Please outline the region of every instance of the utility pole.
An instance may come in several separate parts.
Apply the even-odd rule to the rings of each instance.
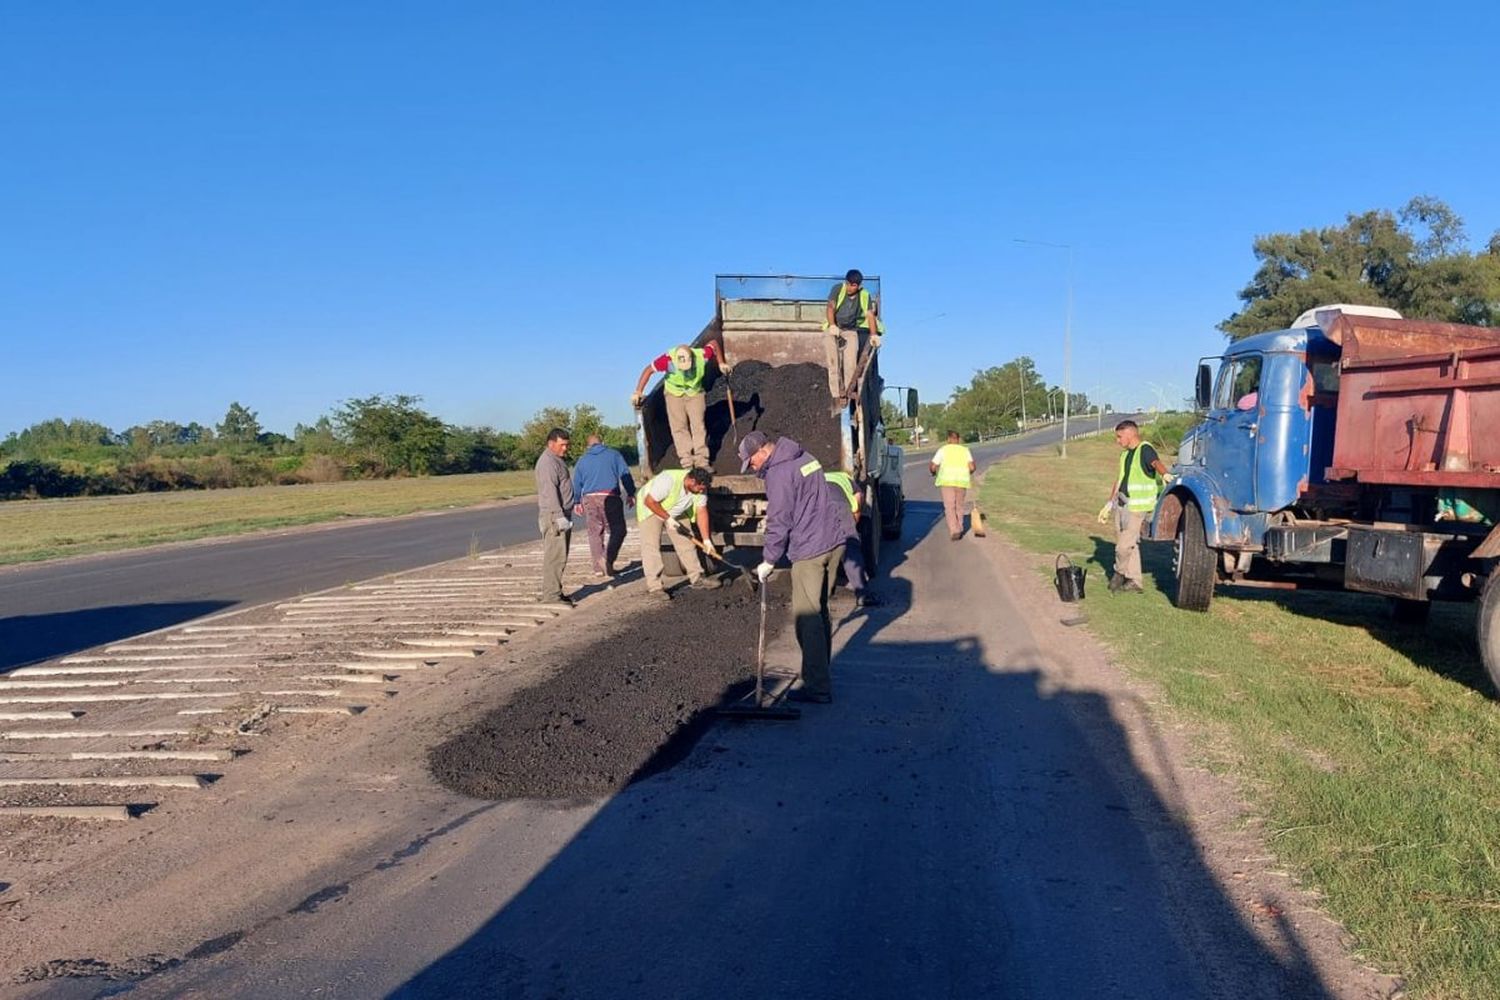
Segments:
[[[1062,436],[1060,456],[1065,459],[1067,455],[1067,438],[1069,421],[1071,360],[1071,323],[1073,311],[1074,249],[1072,245],[1043,241],[1014,238],[1012,242],[1068,250],[1066,304],[1063,351],[1064,375],[1064,402],[1062,416]]]

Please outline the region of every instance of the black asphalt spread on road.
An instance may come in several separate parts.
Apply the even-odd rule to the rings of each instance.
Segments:
[[[717,475],[740,475],[740,462],[736,449],[736,432],[740,439],[756,429],[764,432],[773,440],[786,435],[799,442],[809,453],[830,464],[840,453],[840,421],[830,413],[827,368],[811,362],[774,367],[757,361],[743,361],[733,367],[730,377],[719,376],[705,390],[705,430],[712,468]],[[673,468],[680,464],[675,448],[669,444],[657,468]],[[728,391],[732,390],[735,404],[733,424],[728,403]]]
[[[682,758],[713,721],[716,707],[745,693],[753,677],[760,604],[743,582],[715,591],[680,590],[671,604],[617,619],[597,641],[571,654],[548,680],[517,692],[511,701],[487,713],[477,723],[434,748],[429,755],[430,771],[441,784],[461,794],[484,799],[562,799],[609,794]],[[789,582],[776,580],[768,593],[768,636],[773,636],[787,617]]]

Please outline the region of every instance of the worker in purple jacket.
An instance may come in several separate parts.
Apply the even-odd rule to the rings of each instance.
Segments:
[[[793,439],[784,436],[773,443],[764,432],[752,431],[741,440],[738,450],[743,472],[753,470],[765,481],[767,496],[763,559],[756,572],[763,585],[783,556],[791,562],[794,626],[802,658],[802,685],[787,694],[789,700],[824,704],[832,702],[830,665],[832,626],[829,606],[846,540],[854,529],[849,508],[824,479],[822,464]]]

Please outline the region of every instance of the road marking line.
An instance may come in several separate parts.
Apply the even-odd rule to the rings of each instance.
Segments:
[[[127,805],[89,805],[87,806],[0,806],[0,816],[69,818],[94,820],[127,821],[132,818]]]
[[[127,653],[147,651],[192,650],[220,649],[227,648],[230,644],[226,642],[198,642],[191,645],[181,644],[177,645],[161,644],[119,644],[107,646],[104,652],[117,653]]]
[[[396,641],[405,645],[419,647],[460,649],[465,648],[473,649],[476,645],[472,638],[456,637],[452,638],[401,638]]]
[[[84,715],[85,711],[21,711],[17,712],[0,712],[0,721],[72,721]]]
[[[241,735],[238,730],[224,727],[203,727],[188,729],[106,730],[68,731],[18,730],[0,731],[0,739],[25,740],[115,738],[149,738],[191,736],[201,733],[209,735]]]
[[[162,700],[178,700],[208,698],[239,698],[244,692],[234,691],[220,692],[156,692],[133,694],[89,694],[44,696],[0,697],[0,704],[34,704],[89,703]]]
[[[294,679],[308,681],[325,681],[343,683],[368,684],[381,684],[393,682],[397,679],[396,675],[382,673],[369,676],[355,676],[347,674],[315,674],[299,675]]]
[[[0,786],[36,786],[43,785],[76,786],[101,785],[112,787],[135,787],[139,786],[174,787],[201,789],[208,784],[200,775],[153,775],[149,776],[99,776],[77,777],[0,778]]]
[[[0,754],[0,760],[9,763],[19,763],[31,761],[54,762],[74,761],[161,760],[232,761],[237,756],[233,750],[139,750],[135,751],[89,751],[21,753],[12,752]]]
[[[168,678],[162,679],[133,677],[124,679],[88,680],[8,680],[0,683],[0,691],[14,688],[35,689],[63,689],[117,687],[136,684],[192,684],[215,683],[238,683],[244,678],[216,677]]]
[[[187,661],[210,659],[232,659],[245,657],[243,653],[204,653],[170,654],[157,654],[127,655],[114,654],[104,655],[70,656],[57,661],[63,664],[78,664],[118,662],[137,663]]]
[[[414,659],[430,663],[436,663],[443,659],[465,658],[465,652],[460,650],[436,652],[429,650],[354,650],[353,655],[369,657],[373,659],[388,659],[393,660]],[[478,657],[481,651],[469,649],[466,657]]]

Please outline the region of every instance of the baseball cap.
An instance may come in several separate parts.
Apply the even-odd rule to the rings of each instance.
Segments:
[[[671,355],[673,364],[680,370],[686,371],[694,367],[694,358],[691,347],[684,344],[674,348]]]
[[[738,455],[741,461],[741,470],[742,474],[750,470],[750,457],[767,444],[769,439],[765,433],[757,430],[751,432],[741,439],[738,448]]]

